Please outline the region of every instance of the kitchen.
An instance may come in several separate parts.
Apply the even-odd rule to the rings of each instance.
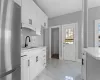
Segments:
[[[89,23],[89,21],[91,20],[95,20],[95,21],[100,18],[98,16],[90,18],[92,14],[90,14],[92,11],[96,6],[92,9],[93,8],[89,9],[89,18],[87,20],[88,14],[88,7],[84,7],[88,5],[86,0],[84,0],[82,13],[80,10],[82,7],[82,2],[79,3],[79,7],[81,4],[81,7],[79,8],[79,12],[74,12],[70,13],[64,15],[63,13],[59,14],[56,14],[55,10],[52,17],[52,15],[47,16],[48,12],[44,11],[44,8],[49,9],[46,7],[43,8],[43,6],[39,5],[39,0],[1,0],[0,3],[0,18],[1,16],[0,23],[0,80],[51,80],[94,80],[94,79],[98,80],[100,79],[99,75],[100,73],[98,68],[100,67],[99,62],[100,58],[99,60],[100,55],[99,48],[94,48],[93,47],[97,47],[99,46],[94,43],[98,44],[98,31],[97,33],[93,32],[94,30],[94,26]],[[59,52],[58,50],[59,55],[59,59],[55,59],[51,58],[51,44],[52,42],[50,37],[52,32],[49,31],[53,29],[58,28],[59,28],[59,33],[63,33],[58,35],[59,36],[63,36],[62,38],[58,37],[59,39],[58,44],[59,42]],[[66,31],[67,35],[65,39],[62,39],[64,34],[64,28]],[[69,46],[73,44],[76,43],[70,48],[72,49],[68,49],[68,44]],[[72,26],[72,30],[68,27],[66,29],[66,26]],[[92,36],[97,34],[95,42],[94,40],[94,36]],[[99,26],[96,24],[100,24],[100,23],[95,22],[95,26]],[[72,19],[72,15],[75,13],[76,14]],[[67,46],[67,48],[63,49],[64,46]],[[54,17],[55,13],[58,17]],[[83,25],[84,27],[82,28],[79,27]],[[90,29],[90,24],[93,28]],[[95,68],[97,68],[92,72],[93,71],[91,70]],[[95,8],[98,10],[98,15],[99,13],[99,9]],[[66,54],[66,53],[70,53],[72,55]],[[73,46],[76,47],[72,50]],[[61,16],[59,15],[63,15],[63,19]],[[92,68],[90,70],[88,66]],[[94,63],[90,62],[93,60]],[[87,48],[91,46],[92,48]],[[97,15],[95,12],[93,13]],[[41,77],[40,75],[42,75],[42,79]],[[41,4],[43,5],[42,1]],[[94,65],[99,64],[96,66]],[[53,79],[49,78],[52,77]],[[51,7],[53,7],[52,4]],[[58,13],[60,13],[59,10]],[[74,24],[75,27],[73,27]],[[100,2],[95,2],[98,3]],[[67,20],[68,22],[65,21]],[[63,25],[66,24],[68,25]]]
[[[1,45],[0,46],[3,45],[0,48],[1,53],[0,53],[2,56],[0,60],[1,61],[0,64],[0,80],[29,80],[29,78],[32,80],[45,68],[46,64],[46,48],[47,47],[43,46],[43,32],[45,28],[46,30],[48,24],[47,22],[48,18],[46,14],[31,0],[2,0],[1,3],[1,8],[0,8],[2,13],[1,16],[2,16],[1,20],[1,26],[3,26],[4,27],[0,27],[0,31],[1,35],[0,38],[2,38],[0,41]],[[35,11],[31,11],[30,8],[33,8],[34,10]],[[1,63],[2,61],[5,63]],[[4,53],[5,54],[1,54],[2,53]]]

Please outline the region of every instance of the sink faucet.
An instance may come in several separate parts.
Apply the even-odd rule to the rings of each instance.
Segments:
[[[29,38],[29,42],[31,42],[30,37],[28,35],[25,39],[25,47],[29,46],[28,45],[27,40],[27,38]]]

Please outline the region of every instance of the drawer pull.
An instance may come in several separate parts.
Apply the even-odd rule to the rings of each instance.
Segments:
[[[24,56],[20,56],[23,57],[28,56],[26,55],[22,55]]]
[[[84,65],[84,59],[82,59],[82,65]]]
[[[28,66],[30,66],[30,60],[28,60]]]
[[[38,55],[36,58],[36,62],[38,62]]]

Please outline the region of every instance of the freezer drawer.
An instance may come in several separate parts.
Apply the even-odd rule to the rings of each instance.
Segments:
[[[0,78],[0,80],[21,80],[21,70],[20,70],[20,67],[19,68],[13,69],[11,71],[8,71],[8,73],[5,73],[5,76],[3,76],[2,78]],[[8,74],[8,75],[7,75]]]

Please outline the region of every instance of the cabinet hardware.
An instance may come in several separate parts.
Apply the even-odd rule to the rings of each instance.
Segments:
[[[84,65],[84,59],[82,59],[82,65]]]
[[[29,19],[29,24],[33,25],[32,24],[32,19]]]
[[[38,62],[38,55],[36,58],[36,62]]]
[[[20,56],[23,57],[28,56],[26,55],[22,55],[24,56]]]
[[[28,66],[30,66],[30,60],[28,60]]]

